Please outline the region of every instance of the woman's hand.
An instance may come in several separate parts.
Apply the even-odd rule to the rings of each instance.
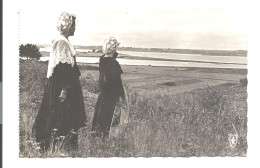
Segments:
[[[119,102],[123,102],[124,101],[122,97],[120,95],[119,100]]]
[[[59,97],[61,103],[62,101],[62,104],[65,100],[67,96],[67,91],[65,90],[61,90],[60,96]]]

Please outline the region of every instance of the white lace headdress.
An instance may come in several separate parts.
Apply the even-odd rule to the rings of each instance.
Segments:
[[[57,23],[57,29],[60,33],[64,33],[70,31],[70,29],[73,24],[73,20],[77,19],[76,18],[76,15],[72,14],[70,14],[67,12],[63,12],[60,17]]]
[[[47,74],[47,78],[51,77],[54,71],[54,69],[59,62],[63,63],[67,63],[72,65],[73,68],[75,61],[73,57],[74,56],[76,55],[76,51],[75,50],[71,44],[63,35],[58,35],[55,40],[53,40],[52,46],[49,58],[48,70]],[[70,29],[73,24],[73,20],[77,19],[76,18],[76,16],[67,12],[63,12],[60,17],[57,23],[57,30],[62,34],[68,31],[70,31]],[[59,40],[61,43],[58,44]]]
[[[113,52],[116,51],[117,47],[121,44],[113,37],[110,37],[104,41],[103,47],[102,49],[104,54],[108,54]]]
[[[76,51],[75,50],[71,44],[64,36],[60,35],[53,41],[53,42],[49,58],[48,69],[47,74],[47,78],[51,77],[54,71],[54,69],[60,62],[62,63],[66,63],[71,64],[72,68],[74,66],[75,62],[75,61],[73,57],[74,56],[76,55]],[[60,41],[62,41],[64,45],[58,45],[59,40]]]

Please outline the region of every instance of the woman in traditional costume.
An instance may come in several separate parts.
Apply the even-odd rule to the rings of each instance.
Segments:
[[[36,137],[36,141],[40,143],[41,149],[46,150],[52,145],[58,142],[59,138],[62,138],[62,147],[69,150],[73,149],[77,149],[78,143],[78,135],[77,133],[80,128],[85,126],[86,117],[81,86],[79,79],[81,74],[77,65],[75,56],[76,52],[69,40],[68,37],[74,35],[76,17],[68,13],[62,13],[57,25],[57,28],[60,34],[52,43],[52,47],[49,59],[47,76],[48,80],[47,86],[44,92],[43,99],[33,127],[33,131]]]
[[[104,138],[108,137],[112,120],[114,114],[116,103],[121,99],[125,99],[124,89],[121,78],[122,71],[121,67],[116,59],[117,54],[116,50],[119,45],[118,41],[115,38],[111,37],[105,41],[103,47],[103,51],[104,55],[100,57],[99,68],[99,81],[100,91],[96,105],[93,119],[92,124],[92,135],[95,137],[99,137]]]

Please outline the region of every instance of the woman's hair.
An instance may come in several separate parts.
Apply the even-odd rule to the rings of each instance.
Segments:
[[[75,25],[76,16],[68,13],[67,12],[63,12],[60,17],[57,23],[57,30],[62,34],[66,33],[70,31],[71,27]]]

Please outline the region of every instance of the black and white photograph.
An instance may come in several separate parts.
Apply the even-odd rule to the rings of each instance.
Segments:
[[[222,3],[205,6],[204,1],[193,2],[161,1],[79,1],[34,1],[26,0],[18,3],[10,14],[14,17],[15,26],[11,28],[4,24],[4,30],[9,28],[15,31],[16,41],[12,41],[16,55],[8,59],[15,60],[16,75],[9,77],[8,72],[12,67],[12,63],[3,65],[8,68],[3,76],[3,86],[8,85],[4,79],[16,81],[13,85],[17,87],[10,92],[3,90],[4,95],[18,97],[8,106],[16,106],[17,110],[6,112],[16,114],[5,118],[6,108],[4,108],[3,121],[4,136],[9,134],[5,130],[5,122],[10,120],[17,131],[13,155],[24,162],[39,159],[44,161],[59,159],[64,160],[97,158],[95,159],[136,158],[159,158],[176,159],[217,158],[219,162],[228,158],[233,159],[234,165],[250,157],[250,149],[255,148],[250,143],[248,133],[255,134],[249,113],[259,113],[249,102],[250,78],[249,58],[254,51],[254,44],[250,42],[250,37],[254,36],[250,31],[250,7],[233,1],[229,4]],[[258,135],[253,135],[256,140]]]

